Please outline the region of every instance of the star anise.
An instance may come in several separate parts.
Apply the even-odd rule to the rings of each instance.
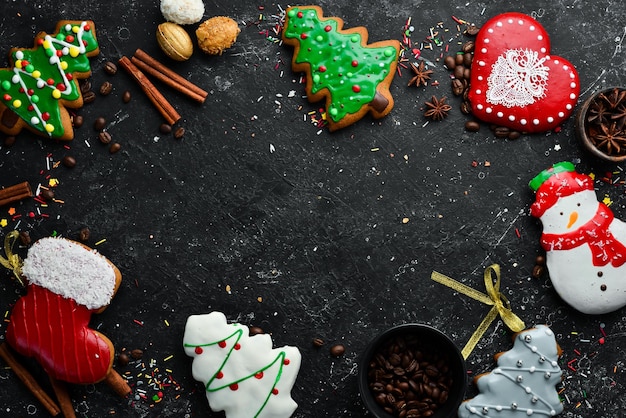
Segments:
[[[587,121],[590,123],[594,123],[601,124],[605,122],[608,116],[608,111],[605,104],[604,105],[604,100],[594,100],[591,104],[587,116]]]
[[[593,138],[598,148],[606,150],[606,153],[610,155],[620,154],[626,146],[626,132],[625,132],[617,127],[615,121],[609,125],[605,124],[600,125],[600,131]]]
[[[613,110],[617,108],[626,101],[626,91],[618,88],[613,88],[609,94],[601,94],[599,97],[607,104],[609,109]]]
[[[415,85],[417,88],[421,85],[426,85],[433,71],[426,69],[423,60],[419,65],[419,66],[413,63],[410,63],[410,66],[415,75],[408,81],[408,86]]]
[[[432,96],[431,101],[427,101],[425,104],[424,116],[430,119],[438,121],[442,120],[447,117],[448,113],[451,109],[450,105],[446,103],[447,98],[445,96],[439,99],[435,96]]]
[[[611,115],[611,119],[617,121],[617,126],[621,129],[623,129],[626,123],[626,104],[623,104],[617,108],[615,112]]]

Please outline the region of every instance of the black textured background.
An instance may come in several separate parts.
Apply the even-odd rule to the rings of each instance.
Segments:
[[[425,87],[406,87],[410,70],[395,78],[390,88],[396,104],[390,115],[376,122],[369,117],[332,135],[304,120],[322,105],[307,103],[299,76],[290,70],[291,49],[269,40],[261,32],[275,28],[282,4],[259,1],[206,1],[205,18],[222,14],[238,20],[242,31],[236,44],[222,56],[212,57],[197,51],[187,63],[166,62],[155,41],[155,28],[163,19],[156,0],[26,2],[3,0],[0,15],[0,66],[7,66],[10,47],[30,47],[37,31],[52,31],[60,19],[94,19],[102,54],[92,60],[94,89],[108,79],[115,91],[78,111],[86,119],[72,143],[57,143],[22,132],[13,147],[0,146],[0,187],[28,180],[34,188],[49,176],[59,180],[55,195],[64,202],[43,207],[30,199],[13,206],[23,215],[18,225],[2,206],[0,217],[9,221],[0,236],[17,227],[36,238],[56,233],[73,239],[84,225],[93,232],[89,244],[107,240],[95,247],[121,269],[125,280],[108,310],[93,318],[93,326],[108,336],[119,349],[144,349],[145,374],[168,372],[178,384],[164,388],[162,402],[121,400],[104,384],[70,387],[78,417],[220,417],[210,411],[201,385],[191,378],[190,362],[180,346],[187,316],[219,309],[231,320],[259,326],[271,334],[275,345],[296,345],[304,358],[292,395],[299,404],[295,417],[357,417],[365,415],[356,387],[357,361],[367,342],[383,329],[405,322],[423,322],[437,327],[463,346],[489,308],[429,280],[434,269],[481,290],[483,269],[494,262],[502,266],[502,286],[515,311],[529,326],[544,322],[552,327],[564,352],[563,417],[620,417],[625,407],[624,352],[626,317],[623,310],[604,316],[585,316],[565,305],[553,291],[548,277],[531,278],[542,226],[528,214],[533,195],[526,185],[538,172],[558,161],[574,161],[579,171],[600,176],[615,172],[611,184],[597,181],[598,197],[609,196],[616,216],[626,218],[622,167],[602,164],[580,151],[570,118],[558,133],[523,136],[516,141],[496,139],[485,125],[478,133],[466,133],[459,99],[451,95],[448,74],[439,59],[446,45],[455,53],[464,40],[451,16],[479,24],[504,11],[519,11],[536,17],[551,35],[553,53],[571,60],[581,75],[581,99],[606,86],[624,85],[626,12],[620,0],[579,1],[575,0],[508,2],[495,1],[319,1],[326,15],[343,17],[346,27],[367,26],[370,41],[401,38],[408,17],[415,29],[410,39],[419,45],[433,30],[443,31],[444,46],[422,51],[422,57],[435,65],[432,83]],[[159,132],[160,116],[124,71],[110,77],[102,69],[104,62],[131,55],[139,46],[211,93],[205,103],[199,106],[163,85],[161,89],[184,117],[185,135],[181,141]],[[46,413],[5,365],[0,363],[0,416],[45,417]],[[492,354],[510,348],[510,334],[500,322],[493,324],[467,361],[473,376],[493,369]],[[426,123],[421,108],[432,95],[448,96],[454,108],[446,121]],[[97,139],[91,124],[100,115],[108,119],[107,129],[123,149],[113,156]],[[0,281],[0,313],[7,312],[18,295],[18,288],[5,273]],[[76,168],[46,168],[47,155],[56,163],[68,154],[77,158]],[[347,350],[341,358],[330,357],[328,347],[342,342]],[[120,97],[125,90],[132,91],[133,101],[124,105]],[[141,364],[115,368],[136,375]],[[310,343],[317,336],[327,343],[319,350]],[[35,364],[26,363],[49,391]],[[6,328],[7,316],[0,326],[0,341]],[[607,343],[598,343],[603,325]],[[28,218],[29,211],[49,216]]]

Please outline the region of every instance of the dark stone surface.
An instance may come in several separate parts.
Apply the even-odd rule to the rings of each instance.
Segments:
[[[162,118],[123,70],[112,76],[103,71],[104,62],[131,55],[139,46],[163,61],[153,33],[162,20],[157,1],[76,1],[4,2],[0,19],[1,66],[6,66],[10,47],[30,47],[37,31],[52,31],[59,19],[94,19],[102,53],[92,60],[94,90],[105,81],[113,82],[113,92],[78,111],[86,119],[72,143],[57,143],[22,132],[12,147],[0,146],[0,187],[28,181],[35,187],[57,178],[56,197],[64,202],[43,206],[30,199],[13,206],[23,218],[14,221],[5,206],[0,209],[0,218],[9,220],[1,235],[15,228],[29,231],[34,239],[55,233],[75,239],[83,226],[92,230],[89,242],[122,270],[124,282],[107,311],[93,317],[93,326],[113,340],[117,349],[143,349],[145,369],[135,363],[115,368],[145,382],[148,398],[155,394],[145,375],[168,372],[178,384],[164,388],[162,402],[121,400],[104,384],[69,387],[79,417],[143,417],[224,416],[210,411],[201,384],[194,381],[181,344],[186,317],[219,309],[231,320],[262,327],[277,345],[296,345],[303,354],[302,367],[292,394],[299,405],[295,417],[356,417],[365,415],[356,386],[357,362],[368,341],[384,329],[409,321],[435,325],[462,347],[490,308],[429,280],[434,269],[481,290],[483,269],[494,262],[502,266],[502,290],[527,326],[544,323],[552,327],[564,352],[563,417],[617,417],[624,409],[624,348],[626,320],[623,310],[597,317],[579,314],[556,296],[547,275],[538,279],[530,277],[539,248],[540,224],[527,213],[534,196],[526,183],[540,171],[561,160],[574,161],[579,171],[624,178],[622,167],[603,164],[583,153],[576,142],[571,117],[559,132],[497,140],[485,125],[475,134],[463,130],[468,118],[459,111],[460,100],[451,94],[448,72],[443,68],[441,53],[456,51],[464,39],[451,16],[479,24],[510,8],[500,1],[319,1],[327,16],[342,16],[346,27],[367,26],[370,40],[400,39],[408,17],[415,29],[411,38],[417,48],[433,30],[443,33],[444,46],[422,51],[422,57],[434,65],[433,85],[407,88],[408,69],[390,87],[396,106],[389,116],[376,122],[367,117],[353,126],[331,134],[312,125],[308,114],[322,105],[307,103],[299,76],[290,70],[291,49],[270,41],[259,32],[275,28],[280,7],[272,2],[207,1],[205,18],[223,14],[238,20],[242,31],[236,44],[221,56],[209,57],[197,51],[187,63],[171,63],[171,67],[210,92],[207,102],[199,106],[163,85],[161,90],[183,116],[184,136],[180,141],[159,132]],[[550,32],[553,53],[566,57],[577,67],[581,80],[581,99],[607,86],[624,84],[626,12],[619,0],[518,2],[515,10],[535,16]],[[48,416],[9,369],[0,368],[1,413],[6,416]],[[494,369],[493,354],[511,348],[510,334],[499,321],[493,324],[467,361],[473,376]],[[449,96],[453,109],[446,121],[425,123],[421,109],[431,95]],[[615,216],[626,219],[625,185],[597,182],[598,197],[609,196]],[[109,121],[107,129],[122,148],[114,155],[98,141],[92,122],[101,115]],[[8,312],[20,290],[6,273],[0,282],[0,312]],[[51,166],[69,154],[77,160],[74,168]],[[344,343],[347,352],[339,358],[330,357],[329,347]],[[25,362],[49,392],[49,386],[36,365]],[[131,103],[122,103],[123,91],[132,91]],[[317,336],[327,343],[319,349],[311,344]],[[599,344],[602,325],[607,335],[605,344]],[[0,341],[7,327],[0,323]],[[468,397],[477,391],[469,384]]]

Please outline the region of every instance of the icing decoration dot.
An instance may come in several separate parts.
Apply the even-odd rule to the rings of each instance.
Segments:
[[[290,360],[286,358],[285,358],[283,362],[284,365],[288,365],[290,364]]]
[[[306,33],[302,33],[300,36],[300,38],[304,40],[308,38],[308,35]]]
[[[45,126],[45,130],[49,133],[50,133],[54,132],[55,128],[52,124],[48,123]]]
[[[279,394],[279,390],[275,388],[272,389],[272,393],[273,395],[277,395]]]
[[[33,125],[37,125],[39,122],[39,118],[38,118],[35,116],[34,115],[31,119],[31,124]]]
[[[358,62],[357,60],[353,60],[351,63],[352,67],[356,67],[358,66]]]
[[[22,103],[19,99],[15,99],[17,100],[14,100],[12,104],[13,106],[13,107],[17,108],[21,107]]]
[[[61,97],[61,91],[57,89],[54,89],[51,94],[53,98],[58,99],[62,98]]]
[[[263,373],[262,371],[257,373],[256,373],[254,377],[257,379],[262,379],[263,377]]]
[[[44,121],[48,121],[50,118],[50,114],[49,112],[45,112],[42,114],[42,118]]]
[[[223,341],[223,340],[219,342],[218,345],[221,348],[225,348],[227,345],[226,341]]]
[[[236,343],[233,348],[236,350],[240,350],[241,349],[241,345],[238,343]]]
[[[327,32],[329,32],[333,29],[332,28],[330,25],[326,25],[328,26],[325,26],[324,30]]]
[[[8,94],[4,94],[3,96],[3,100],[8,101],[9,101],[13,98]]]
[[[237,383],[234,383],[230,385],[229,384],[229,388],[233,391],[235,391],[239,389],[239,387]]]
[[[352,88],[352,89],[355,93],[359,93],[361,90],[361,89],[358,85],[354,85]]]
[[[326,72],[327,68],[325,66],[321,65],[318,69],[318,71],[323,72],[321,73]]]
[[[4,91],[5,90],[9,90],[11,87],[11,83],[9,81],[5,80],[3,81],[2,81],[1,85]]]
[[[199,355],[203,353],[203,348],[198,346],[194,349],[195,353]]]

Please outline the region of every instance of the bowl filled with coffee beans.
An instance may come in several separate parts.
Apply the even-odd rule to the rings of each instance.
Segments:
[[[458,348],[452,340],[440,331],[427,325],[410,323],[397,326],[389,329],[376,337],[369,343],[360,360],[358,382],[361,397],[368,411],[376,418],[449,418],[456,417],[458,407],[464,398],[467,381],[467,377],[465,361]]]
[[[626,88],[618,87],[610,87],[594,94],[587,98],[580,107],[576,116],[575,123],[576,134],[583,147],[593,155],[603,160],[611,162],[620,162],[626,160]]]

